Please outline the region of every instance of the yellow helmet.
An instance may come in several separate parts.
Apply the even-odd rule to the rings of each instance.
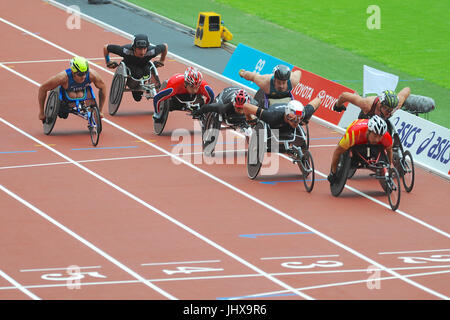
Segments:
[[[89,69],[89,65],[88,61],[84,57],[76,56],[72,58],[70,62],[72,72],[76,73],[77,72],[87,72]]]

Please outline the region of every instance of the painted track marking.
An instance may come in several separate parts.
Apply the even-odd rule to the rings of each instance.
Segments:
[[[444,295],[439,293],[409,279],[393,271],[364,255],[305,224],[293,218],[285,213],[241,190],[215,176],[172,154],[166,150],[154,144],[107,119],[104,119],[105,122],[126,133],[154,148],[166,154],[171,155],[171,157],[218,182],[244,196],[265,207],[283,217],[315,233],[321,237],[349,252],[358,257],[402,280],[418,288],[442,299],[450,299]],[[30,34],[31,36],[73,56],[76,54],[35,34],[0,17],[0,21],[22,31]],[[38,85],[38,83],[0,63],[2,67],[24,79],[29,80]],[[300,296],[312,298],[283,283],[282,286],[286,285]],[[94,63],[90,64],[96,66],[100,69],[112,75],[112,72]],[[40,141],[17,128],[14,128],[18,131],[40,143]],[[168,220],[173,219],[176,223],[180,223],[171,217],[164,214],[160,211]],[[387,205],[375,199],[372,200],[385,206]],[[58,153],[62,156],[60,153],[52,148],[48,147],[48,149]],[[349,187],[359,194],[364,194],[353,188]],[[76,162],[77,166],[85,168]],[[278,283],[278,279],[271,280]],[[188,228],[200,236],[203,236]],[[101,181],[107,180],[102,177]],[[315,171],[324,176],[321,172]],[[6,124],[12,127],[8,122]],[[128,195],[129,193],[122,189]],[[414,218],[415,220],[420,221],[419,219]],[[0,120],[5,122],[1,117]],[[251,267],[257,268],[255,265]],[[433,227],[434,229],[439,230],[439,229]],[[447,237],[450,237],[447,233]],[[142,204],[140,201],[136,200]]]

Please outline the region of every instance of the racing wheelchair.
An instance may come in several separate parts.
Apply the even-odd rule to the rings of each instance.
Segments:
[[[88,122],[88,127],[92,144],[93,146],[97,146],[102,129],[102,125],[100,113],[92,87],[88,86],[84,93],[84,97],[73,99],[69,97],[64,89],[60,86],[50,91],[46,104],[44,112],[45,112],[45,118],[43,121],[44,134],[50,135],[54,127],[57,117],[67,118],[70,113],[78,116],[84,119]],[[85,104],[87,100],[92,100],[94,103],[90,105]]]
[[[308,124],[302,120],[296,128],[287,132],[283,132],[276,130],[272,130],[269,125],[259,120],[254,127],[249,142],[247,156],[247,174],[250,179],[255,179],[261,168],[264,158],[264,154],[271,151],[271,147],[269,147],[268,142],[279,143],[279,152],[287,154],[295,165],[297,164],[303,176],[303,181],[306,191],[310,193],[313,189],[315,180],[314,162],[307,143],[307,135],[304,126]]]
[[[370,175],[378,180],[382,188],[387,195],[390,206],[393,211],[397,210],[400,204],[401,192],[400,175],[398,171],[395,167],[390,167],[388,158],[383,146],[379,145],[364,144],[354,146],[341,155],[336,170],[336,181],[330,185],[330,189],[333,196],[338,197],[341,193],[349,176],[349,172],[351,169],[353,173],[358,169],[367,169],[373,172]]]
[[[406,192],[411,192],[413,188],[415,180],[415,174],[414,163],[412,155],[409,151],[404,149],[399,137],[399,135],[394,125],[387,119],[388,130],[393,138],[393,164],[395,168],[396,168],[401,179]],[[348,178],[352,178],[355,173],[356,168],[350,168],[348,174]]]
[[[124,62],[122,61],[117,68],[112,81],[110,91],[108,109],[110,115],[114,115],[118,111],[124,92],[135,91],[143,92],[147,100],[153,98],[157,93],[161,85],[157,69],[157,68],[163,65],[156,62],[149,61],[150,67],[150,74],[138,79],[132,77],[130,69],[126,66]],[[155,82],[151,82],[152,75],[154,76]]]
[[[184,95],[179,96],[175,95],[168,99],[164,100],[160,103],[160,110],[159,110],[161,117],[158,121],[153,120],[154,131],[157,135],[161,135],[163,131],[167,121],[170,110],[171,111],[177,110],[178,111],[187,111],[189,115],[193,117],[193,119],[197,119],[201,122],[202,128],[204,127],[205,115],[193,116],[192,112],[199,109],[204,103],[204,101],[201,95],[197,94],[193,97],[188,94]],[[162,91],[167,85],[167,80],[165,80],[161,86]]]
[[[205,123],[202,127],[202,144],[203,150],[206,155],[212,155],[216,146],[221,129],[243,130],[241,131],[251,130],[250,126],[247,123],[244,115],[235,114],[231,115],[224,115],[214,112],[210,112],[206,114],[203,121]],[[247,136],[245,140],[248,140]]]

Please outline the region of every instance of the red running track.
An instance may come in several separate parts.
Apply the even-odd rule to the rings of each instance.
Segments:
[[[37,91],[39,84],[67,67],[68,59],[75,53],[93,59],[102,57],[102,46],[107,43],[123,44],[130,40],[83,20],[80,31],[66,29],[67,13],[44,2],[20,0],[0,3],[2,42],[7,44],[0,53],[2,90],[0,134],[4,138],[0,146],[0,212],[2,245],[0,249],[0,299],[226,299],[235,298],[258,299],[448,299],[450,295],[450,262],[448,181],[416,167],[416,184],[411,195],[403,192],[399,210],[394,213],[390,209],[378,183],[364,172],[358,172],[338,199],[331,196],[325,175],[328,171],[332,150],[341,134],[311,122],[312,152],[316,168],[316,184],[311,195],[305,191],[298,169],[283,157],[273,156],[279,164],[278,172],[262,175],[253,182],[246,175],[243,138],[230,132],[224,132],[217,158],[203,158],[199,146],[199,126],[181,112],[171,112],[164,135],[156,136],[152,131],[152,102],[144,100],[137,104],[127,92],[116,116],[106,115],[98,148],[92,148],[85,124],[79,118],[58,119],[52,135],[44,136],[38,117]],[[186,65],[171,59],[160,71],[162,80],[184,69]],[[100,58],[91,64],[110,86],[112,75]],[[229,85],[211,74],[205,75],[216,93]],[[78,266],[77,277],[71,277],[69,266]]]

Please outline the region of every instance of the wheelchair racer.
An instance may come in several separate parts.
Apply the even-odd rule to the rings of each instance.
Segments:
[[[354,121],[348,126],[344,135],[339,142],[332,156],[330,175],[327,178],[331,185],[340,177],[336,177],[336,171],[340,156],[346,152],[350,148],[356,145],[367,144],[379,144],[383,146],[387,153],[389,162],[392,163],[393,152],[392,154],[393,141],[391,135],[389,134],[386,121],[377,115],[375,115],[369,119],[358,119]]]
[[[109,53],[112,53],[122,57],[124,64],[130,69],[132,78],[139,79],[151,76],[150,65],[149,61],[155,57],[160,56],[159,60],[154,61],[155,67],[159,67],[164,66],[165,59],[168,51],[168,45],[165,43],[156,45],[156,46],[150,44],[148,36],[144,34],[136,34],[132,44],[127,44],[123,46],[108,44],[104,46],[103,51],[106,63],[108,68],[116,68],[119,64],[116,62],[110,60]],[[132,79],[127,79],[127,86],[132,89],[132,94],[135,101],[141,101],[143,92],[141,91],[133,91],[140,84]],[[152,81],[156,82],[156,78],[152,77]]]
[[[391,90],[384,90],[380,96],[361,97],[357,94],[346,92],[341,94],[333,107],[333,110],[339,112],[346,110],[346,107],[342,104],[349,102],[355,105],[361,109],[358,119],[367,119],[375,115],[379,116],[386,120],[390,118],[394,112],[401,108],[403,104],[410,94],[410,87],[405,87],[397,94]],[[393,131],[392,124],[387,120],[388,129],[391,135]]]
[[[304,106],[298,100],[291,100],[288,102],[284,102],[271,105],[268,109],[266,109],[260,106],[256,106],[249,103],[246,103],[242,106],[246,115],[254,115],[261,120],[269,125],[271,129],[279,129],[280,132],[291,131],[297,127],[301,120],[308,122],[321,103],[321,98],[317,97]]]
[[[106,86],[99,74],[94,70],[90,70],[88,61],[84,57],[76,56],[71,59],[69,68],[57,74],[46,81],[40,86],[38,92],[39,114],[39,120],[45,121],[44,106],[47,92],[61,86],[63,93],[63,103],[59,111],[59,116],[62,118],[67,118],[69,112],[65,106],[71,106],[75,104],[68,99],[86,98],[86,105],[94,104],[90,95],[90,90],[87,90],[92,82],[99,90],[99,107],[100,115],[103,119],[102,109],[106,98]]]
[[[277,103],[277,100],[281,99],[286,100],[292,100],[291,90],[299,83],[301,76],[301,71],[299,70],[292,72],[288,66],[282,65],[281,64],[274,67],[272,74],[259,75],[259,73],[247,71],[243,69],[239,70],[239,75],[245,79],[253,82],[264,92],[267,104],[266,107],[273,103]]]
[[[204,80],[201,72],[195,68],[191,67],[188,67],[183,75],[182,73],[173,75],[168,81],[166,87],[160,91],[158,93],[153,99],[154,111],[153,119],[157,122],[161,121],[160,105],[162,101],[169,99],[175,96],[179,97],[183,101],[193,101],[198,94],[206,98],[205,104],[207,104],[214,100],[214,92],[208,83]]]
[[[257,106],[257,101],[252,98],[245,90],[238,87],[231,86],[226,88],[220,93],[216,97],[213,102],[204,105],[199,109],[192,112],[193,116],[198,116],[205,113],[212,112],[220,114],[234,124],[239,125],[244,129],[249,127],[246,121],[250,122],[256,117],[249,115],[245,115],[242,107],[246,102]]]

